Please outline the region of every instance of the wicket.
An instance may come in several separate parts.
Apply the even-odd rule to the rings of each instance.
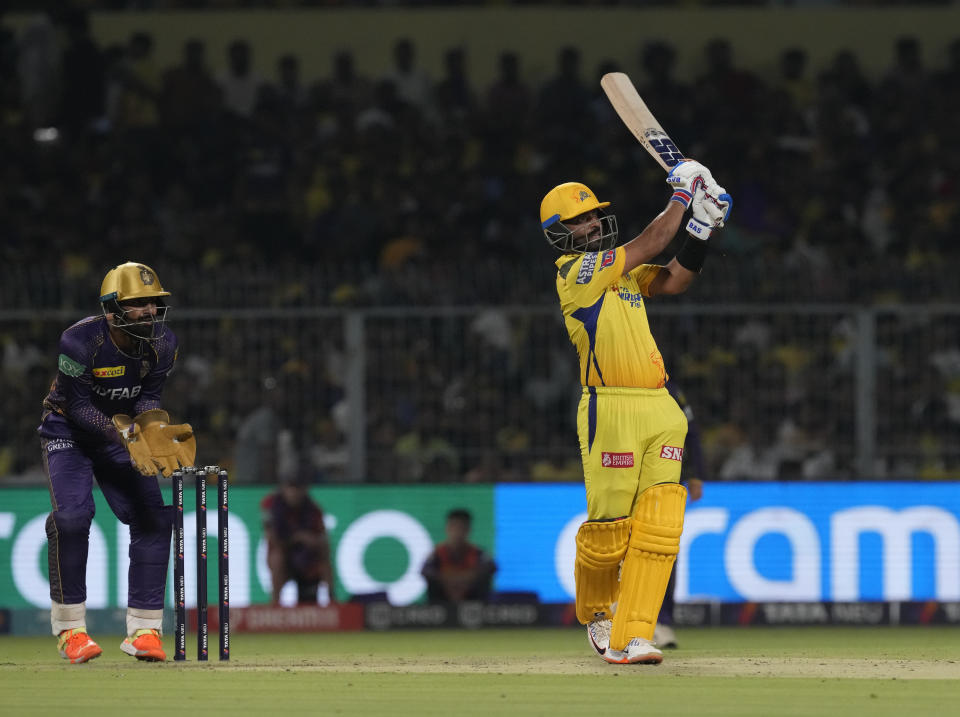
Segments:
[[[207,543],[207,476],[217,475],[218,525],[219,656],[221,661],[229,660],[229,542],[228,519],[228,472],[218,466],[207,466],[201,469],[188,467],[174,471],[172,475],[173,501],[175,510],[174,525],[174,569],[175,639],[174,660],[181,661],[186,660],[186,597],[184,556],[185,548],[184,525],[184,477],[191,477],[195,480],[196,502],[197,619],[197,660],[208,661]]]

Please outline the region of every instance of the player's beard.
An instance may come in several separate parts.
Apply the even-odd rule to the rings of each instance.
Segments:
[[[155,341],[163,335],[165,328],[165,321],[166,307],[160,307],[157,314],[150,316],[142,317],[136,320],[128,320],[123,316],[120,322],[115,322],[116,327],[129,335],[138,341],[144,341],[148,342]]]
[[[588,252],[598,251],[601,247],[602,241],[602,232],[599,225],[584,237],[577,242],[575,246],[579,251]]]

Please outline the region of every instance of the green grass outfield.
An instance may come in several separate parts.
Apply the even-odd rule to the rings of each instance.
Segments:
[[[0,637],[0,714],[12,717],[23,715],[203,714],[288,716],[304,714],[381,715],[544,715],[629,714],[671,717],[678,715],[840,715],[854,717],[953,714],[960,694],[960,629],[954,627],[810,628],[751,628],[680,629],[680,649],[668,651],[662,666],[609,666],[590,652],[582,630],[564,629],[358,633],[306,635],[233,635],[231,662],[196,663],[194,635],[188,635],[188,662],[142,665],[119,651],[120,636],[95,635],[105,652],[99,659],[83,665],[69,665],[57,656],[54,638]]]

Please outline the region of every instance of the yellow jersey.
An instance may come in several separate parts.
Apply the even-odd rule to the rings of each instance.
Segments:
[[[653,280],[662,268],[657,265],[641,265],[624,275],[625,250],[621,247],[604,251],[565,255],[557,260],[557,290],[568,334],[579,355],[581,383],[585,386],[648,388],[663,388],[668,377],[663,360],[650,329],[643,301]]]

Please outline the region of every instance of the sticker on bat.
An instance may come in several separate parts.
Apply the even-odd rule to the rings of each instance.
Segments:
[[[656,138],[652,137],[648,138],[649,144],[653,149],[663,160],[669,167],[674,167],[684,159],[683,155],[669,138],[665,136],[662,138]]]

